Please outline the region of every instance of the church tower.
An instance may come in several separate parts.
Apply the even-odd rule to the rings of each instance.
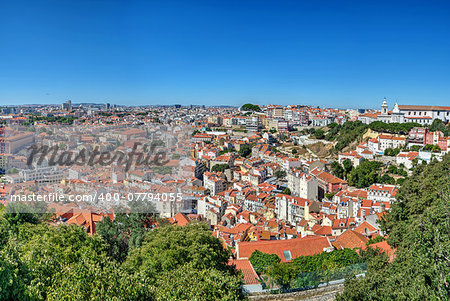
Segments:
[[[386,97],[385,97],[383,102],[381,106],[381,115],[388,115],[388,107],[386,99]]]

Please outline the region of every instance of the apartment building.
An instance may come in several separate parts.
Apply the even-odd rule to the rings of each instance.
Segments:
[[[204,186],[207,189],[209,189],[211,195],[215,195],[225,190],[226,190],[226,182],[224,177],[225,177],[223,173],[219,173],[205,172],[203,176]]]
[[[316,178],[301,171],[296,169],[289,169],[287,176],[288,182],[288,186],[291,191],[292,195],[301,197],[302,198],[312,200],[318,200],[318,182]]]
[[[397,186],[391,185],[377,184],[373,184],[368,188],[367,193],[367,199],[374,201],[381,202],[389,202],[389,203],[395,200],[395,195],[397,194],[398,190]]]

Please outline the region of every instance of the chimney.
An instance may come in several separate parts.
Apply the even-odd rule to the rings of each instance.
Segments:
[[[385,210],[385,205],[386,204],[382,203],[380,205],[380,212],[384,212]]]

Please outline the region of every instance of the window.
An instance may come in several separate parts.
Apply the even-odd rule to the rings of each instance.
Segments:
[[[283,256],[284,254],[285,261],[291,261],[292,259],[291,253],[290,250],[285,250],[287,251],[283,251]]]

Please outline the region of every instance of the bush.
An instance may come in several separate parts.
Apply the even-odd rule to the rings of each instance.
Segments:
[[[215,164],[211,169],[212,172],[223,172],[227,169],[229,169],[229,165],[227,164]]]
[[[314,137],[318,139],[323,139],[325,137],[324,132],[322,129],[318,129],[314,134]]]
[[[384,155],[389,156],[396,156],[400,153],[400,149],[398,148],[393,149],[389,148],[387,148],[386,150],[385,148]]]
[[[275,254],[268,254],[255,250],[251,255],[249,259],[252,265],[255,270],[259,275],[264,274],[267,272],[268,267],[276,263],[278,263],[282,260]]]

